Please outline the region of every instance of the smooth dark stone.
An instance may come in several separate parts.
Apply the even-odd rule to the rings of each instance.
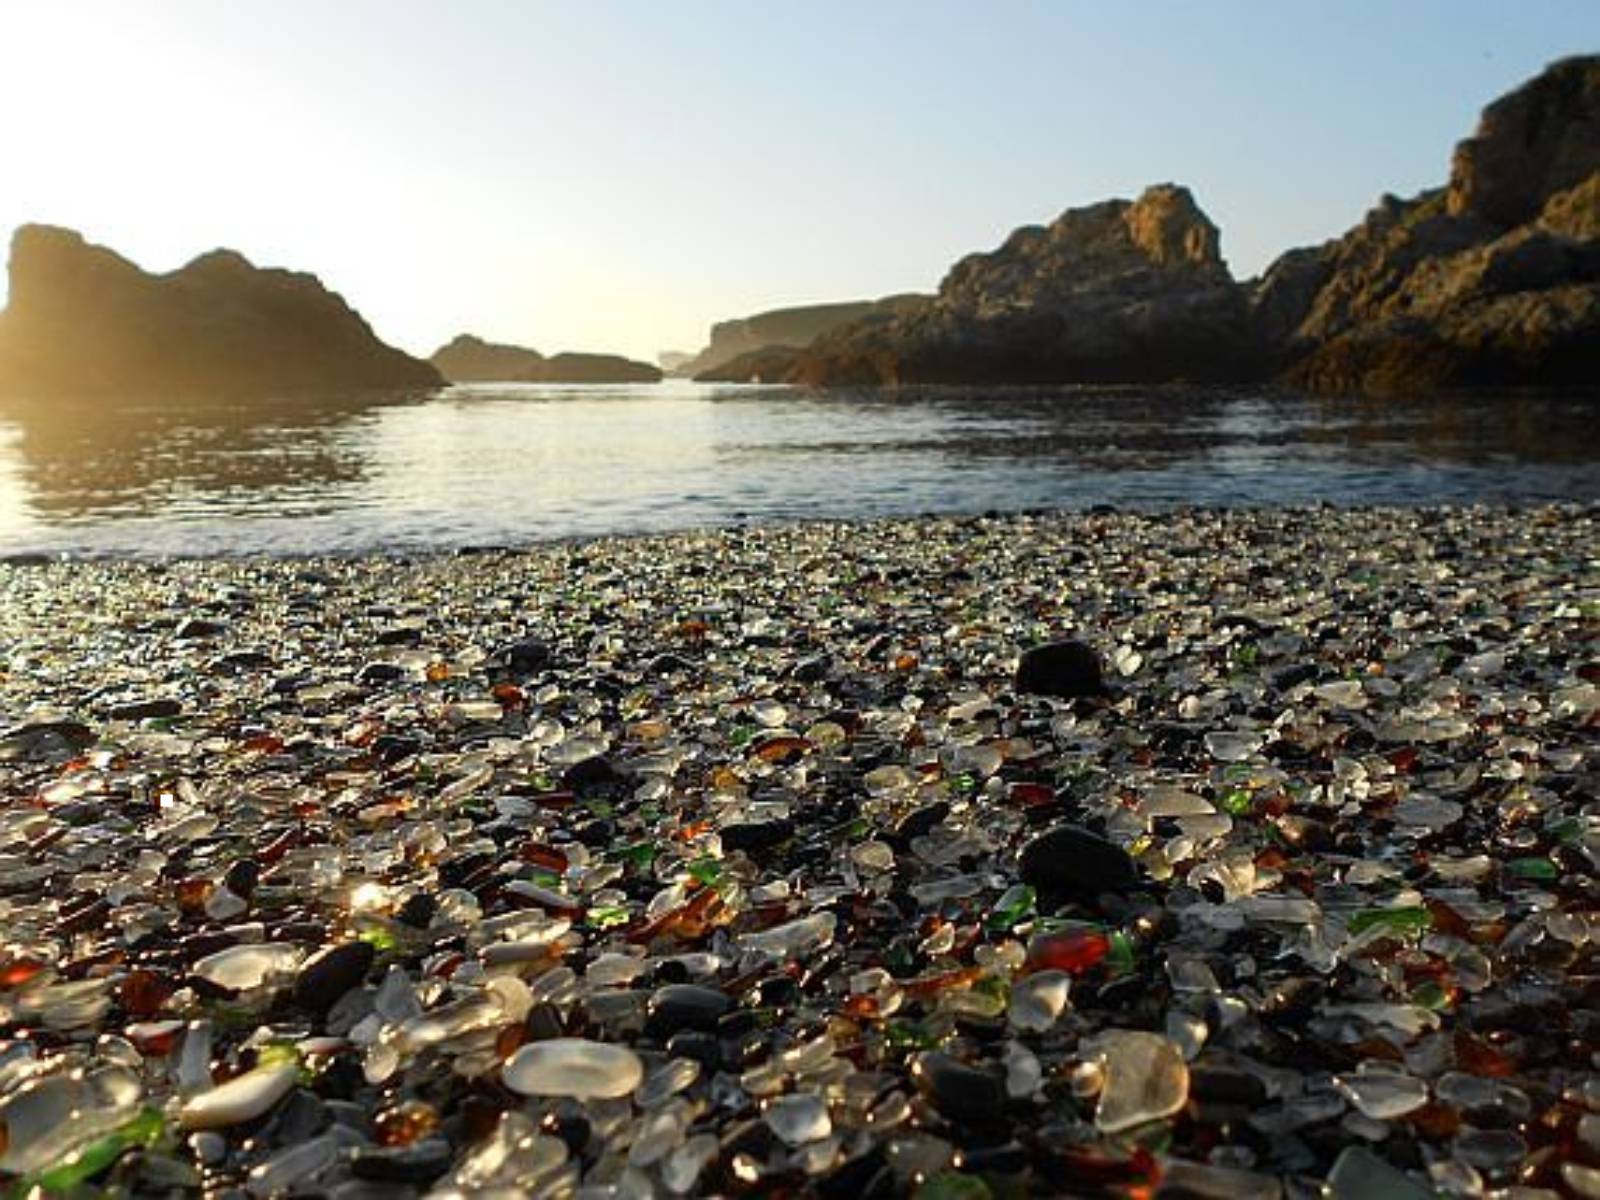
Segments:
[[[359,1147],[350,1161],[351,1172],[360,1179],[393,1183],[428,1183],[447,1171],[452,1159],[450,1144],[441,1138],[427,1138],[405,1147]]]
[[[77,800],[56,806],[49,811],[52,819],[74,827],[79,827],[96,823],[107,815],[107,807],[103,799],[97,800]]]
[[[208,665],[212,671],[220,673],[239,673],[267,669],[273,666],[275,660],[267,653],[255,650],[240,650],[217,656]]]
[[[830,661],[824,655],[805,659],[795,664],[791,673],[795,680],[801,682],[818,682],[827,677],[830,669]]]
[[[581,797],[605,791],[623,783],[625,778],[605,757],[597,755],[572,764],[563,772],[560,782],[560,789],[577,793]]]
[[[533,638],[525,638],[502,645],[494,650],[489,657],[490,665],[518,676],[525,677],[546,670],[553,661],[553,651],[546,642]]]
[[[1309,1015],[1321,1001],[1326,992],[1326,986],[1320,979],[1306,976],[1285,979],[1272,988],[1263,999],[1261,1010],[1264,1015],[1296,1019]]]
[[[339,1125],[355,1131],[368,1138],[373,1137],[373,1114],[364,1106],[348,1100],[338,1099],[326,1100],[327,1107],[333,1121]]]
[[[224,885],[237,895],[247,899],[251,897],[261,873],[260,865],[255,859],[246,857],[236,860],[224,875]]]
[[[334,1057],[318,1075],[316,1085],[320,1094],[330,1101],[350,1102],[359,1091],[367,1087],[361,1062],[354,1054],[341,1054]]]
[[[716,1071],[723,1066],[723,1055],[719,1039],[714,1034],[697,1031],[685,1031],[674,1035],[667,1042],[665,1047],[668,1058],[686,1058],[699,1062],[708,1071]]]
[[[961,1151],[963,1172],[974,1175],[1019,1175],[1029,1167],[1031,1159],[1030,1151],[1018,1141],[1011,1140],[999,1144],[964,1146]]]
[[[901,819],[893,829],[893,840],[902,847],[909,845],[912,839],[926,835],[943,823],[950,813],[951,807],[947,802],[939,801],[918,807]]]
[[[1246,1112],[1258,1109],[1267,1102],[1266,1085],[1255,1075],[1246,1071],[1222,1066],[1195,1064],[1190,1067],[1190,1098],[1205,1108],[1241,1109]]]
[[[1105,695],[1106,691],[1100,659],[1096,651],[1084,642],[1066,639],[1033,647],[1021,654],[1013,688],[1020,694],[1033,694],[1067,699]]]
[[[418,627],[402,626],[384,629],[378,632],[375,638],[375,642],[380,645],[391,646],[397,645],[416,646],[422,641],[422,632]]]
[[[524,1029],[528,1041],[548,1040],[564,1036],[565,1031],[559,1009],[551,1003],[538,1003],[531,1008],[524,1022]]]
[[[407,735],[384,734],[374,739],[371,745],[372,752],[380,762],[387,766],[391,766],[420,752],[423,744],[419,738]]]
[[[1302,683],[1314,681],[1320,674],[1320,668],[1315,664],[1299,664],[1275,670],[1270,677],[1271,686],[1278,692],[1286,692]]]
[[[397,921],[418,929],[427,929],[437,909],[437,898],[430,892],[417,892],[409,895],[396,914]]]
[[[737,851],[749,852],[769,849],[790,840],[794,835],[794,823],[786,817],[765,821],[737,822],[724,827],[718,832],[724,852]]]
[[[111,708],[108,713],[109,718],[114,720],[133,721],[174,717],[182,713],[182,706],[179,701],[169,698],[154,698],[120,704]]]
[[[347,991],[360,984],[374,961],[376,951],[371,943],[357,939],[328,947],[315,954],[300,967],[294,986],[294,999],[302,1008],[324,1013]]]
[[[542,1131],[558,1138],[565,1143],[570,1154],[581,1158],[593,1136],[592,1122],[581,1113],[573,1111],[559,1111],[547,1115],[541,1123]]]
[[[333,1116],[324,1100],[304,1088],[296,1088],[272,1117],[270,1129],[273,1141],[284,1145],[307,1140],[321,1133],[332,1124]]]
[[[665,652],[657,655],[648,662],[645,668],[645,674],[654,677],[689,672],[695,669],[695,664],[679,655],[669,652]]]
[[[653,993],[648,1003],[645,1034],[653,1039],[664,1041],[685,1030],[704,1032],[716,1029],[719,1020],[734,1007],[734,1001],[725,992],[699,985],[683,983],[663,986]]]
[[[437,868],[440,886],[445,889],[463,887],[481,871],[492,869],[494,862],[494,858],[485,851],[473,851],[440,863]]]
[[[1310,852],[1323,852],[1331,849],[1333,842],[1332,833],[1328,825],[1318,819],[1289,814],[1278,819],[1277,825],[1286,842],[1298,849]]]
[[[1062,825],[1037,835],[1024,845],[1020,854],[1019,869],[1023,881],[1038,888],[1091,895],[1131,890],[1140,886],[1140,877],[1134,860],[1122,849],[1095,833],[1077,826]]]
[[[885,1150],[881,1144],[845,1162],[816,1184],[816,1191],[821,1200],[873,1200],[894,1195],[896,1191],[895,1179],[892,1169],[888,1164]]]
[[[22,724],[0,732],[0,742],[9,742],[19,744],[31,752],[47,751],[56,749],[79,750],[86,748],[94,743],[96,736],[90,727],[80,722],[65,721],[41,721]]]
[[[781,975],[764,981],[757,986],[756,993],[762,1006],[769,1007],[783,1008],[798,1002],[800,991],[795,980],[787,975]]]
[[[226,632],[227,627],[225,623],[207,619],[190,617],[180,622],[174,632],[174,637],[180,639],[204,639],[218,636]]]
[[[935,1051],[918,1053],[911,1065],[912,1078],[921,1093],[947,1118],[958,1123],[989,1126],[1002,1119],[1006,1093],[1000,1079],[990,1073],[966,1065],[948,1055]]]
[[[618,838],[616,821],[605,818],[597,818],[578,825],[571,831],[576,840],[589,847],[610,848]]]

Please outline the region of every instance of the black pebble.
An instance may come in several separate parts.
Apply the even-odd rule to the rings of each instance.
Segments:
[[[1017,693],[1050,696],[1066,699],[1101,696],[1107,693],[1099,656],[1093,648],[1080,641],[1066,640],[1038,645],[1025,651],[1019,660],[1014,686]]]

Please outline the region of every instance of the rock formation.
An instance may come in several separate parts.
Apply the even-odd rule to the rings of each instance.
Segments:
[[[658,382],[662,377],[662,371],[655,366],[613,355],[574,353],[562,353],[547,358],[534,350],[520,346],[491,343],[463,333],[429,357],[432,364],[451,382],[627,383],[634,382]]]
[[[922,308],[931,298],[909,292],[871,301],[854,301],[777,309],[747,317],[718,322],[711,327],[709,344],[696,355],[676,367],[673,373],[689,377],[708,376],[742,355],[783,348],[803,348],[824,334],[849,323],[888,318]]]
[[[432,354],[429,360],[447,380],[453,383],[520,380],[541,369],[545,361],[544,356],[532,349],[514,345],[491,343],[469,334],[461,334]]]
[[[89,244],[76,231],[44,226],[25,226],[17,230],[11,245],[9,306],[0,317],[0,389],[39,395],[161,392],[189,396],[436,386],[442,381],[432,366],[381,342],[360,315],[311,275],[256,267],[237,252],[213,251],[168,274],[150,274],[105,247]]]
[[[1290,327],[1278,350],[1290,381],[1316,390],[1388,393],[1490,385],[1593,386],[1600,382],[1600,55],[1563,60],[1485,109],[1477,133],[1457,146],[1449,185],[1403,201],[1388,197],[1351,232],[1314,252],[1318,263],[1323,282],[1295,304],[1286,303],[1274,322]]]
[[[782,377],[809,383],[1140,381],[1235,378],[1254,368],[1247,296],[1230,275],[1220,255],[1218,232],[1185,188],[1166,184],[1150,188],[1136,201],[1112,200],[1068,211],[1050,225],[1018,228],[996,251],[968,256],[951,268],[932,302],[886,320],[856,322],[825,334],[791,359]],[[719,373],[738,378],[753,362],[734,360]],[[770,356],[761,364],[769,373],[778,366]]]
[[[1049,226],[1021,227],[993,252],[968,256],[951,269],[932,302],[895,314],[877,313],[833,327],[805,345],[751,347],[698,377],[831,384],[1035,382],[1284,381],[1316,390],[1384,393],[1502,385],[1600,385],[1600,55],[1563,60],[1487,108],[1476,133],[1457,148],[1448,185],[1406,200],[1386,196],[1361,223],[1338,240],[1285,253],[1257,282],[1236,284],[1221,259],[1217,230],[1182,186],[1159,184],[1134,201],[1114,200],[1068,211]]]

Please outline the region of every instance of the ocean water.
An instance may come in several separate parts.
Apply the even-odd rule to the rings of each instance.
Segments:
[[[1592,398],[1493,396],[1383,402],[1314,398],[1238,389],[918,389],[876,393],[669,383],[653,386],[477,385],[424,393],[226,403],[0,401],[0,553],[152,555],[410,551],[531,543],[555,538],[793,520],[1089,506],[1266,505],[1318,502],[1346,505],[1600,500],[1600,401]]]

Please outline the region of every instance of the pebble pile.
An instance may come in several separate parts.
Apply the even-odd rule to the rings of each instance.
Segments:
[[[1600,771],[1600,508],[1192,511],[814,524],[430,557],[0,565],[0,1194],[255,1197],[804,1195],[874,1197],[1600,1197]]]

